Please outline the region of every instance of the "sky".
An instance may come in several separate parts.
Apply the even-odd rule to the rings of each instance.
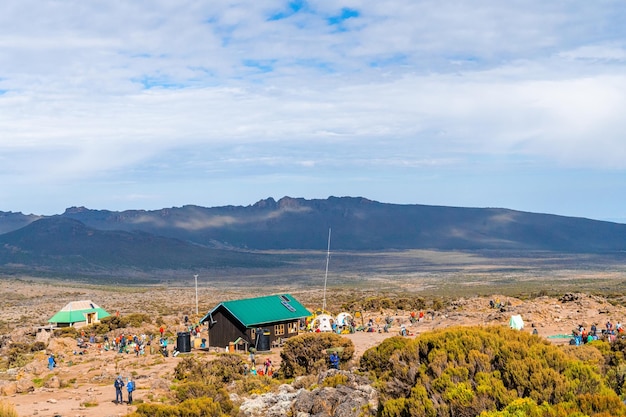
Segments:
[[[253,204],[262,198],[301,197],[309,199],[345,196],[362,197],[386,203],[505,208],[626,223],[626,2],[620,1],[477,0],[473,1],[327,1],[45,0],[3,0],[0,6],[0,211],[52,215],[74,206],[112,210],[169,208],[192,204],[208,207]]]

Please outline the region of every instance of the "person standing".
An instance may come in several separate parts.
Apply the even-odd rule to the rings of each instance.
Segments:
[[[121,375],[116,378],[114,385],[116,391],[116,395],[115,404],[119,404],[123,403],[122,390],[124,386],[123,380]]]
[[[56,364],[53,353],[52,355],[51,353],[48,358],[48,367],[51,372],[56,365]]]
[[[129,405],[132,404],[133,400],[132,398],[132,394],[135,389],[135,382],[131,379],[133,378],[129,378],[126,386],[128,394],[128,403]]]
[[[330,361],[331,368],[333,368],[338,370],[339,368],[339,357],[337,353],[338,352],[332,352],[329,359]]]

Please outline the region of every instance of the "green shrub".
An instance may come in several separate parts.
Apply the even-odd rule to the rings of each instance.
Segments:
[[[193,356],[186,356],[178,363],[174,370],[174,378],[179,381],[196,382],[208,382],[210,375],[207,366],[208,361],[200,360]]]
[[[348,378],[347,375],[346,375],[338,373],[337,374],[331,375],[326,377],[322,382],[322,386],[325,387],[330,387],[335,388],[340,385],[344,385],[348,382]]]
[[[588,361],[584,362],[567,355],[563,350],[527,333],[499,327],[460,327],[426,333],[402,346],[395,345],[396,341],[370,349],[363,356],[360,366],[378,378],[381,404],[380,412],[382,416],[435,415],[474,416],[484,412],[502,411],[506,415],[519,415],[505,410],[518,399],[526,399],[519,406],[530,408],[529,415],[593,415],[608,413],[617,416],[626,416],[626,408],[604,382],[597,365],[598,357],[592,350],[582,354]]]
[[[136,327],[140,327],[144,324],[152,324],[152,319],[150,315],[143,313],[133,313],[122,317],[122,322],[126,323],[126,326]]]
[[[245,364],[240,355],[236,354],[221,354],[215,359],[207,363],[207,371],[212,375],[218,378],[221,383],[228,383],[242,378],[245,372]]]
[[[218,382],[227,383],[237,379],[241,379],[244,375],[244,363],[239,355],[235,354],[222,354],[213,360],[201,360],[191,356],[183,358],[177,365],[174,371],[174,376],[176,380],[183,381],[208,382],[213,383]]]
[[[6,356],[6,368],[17,368],[22,367],[31,362],[32,358],[32,354],[25,352],[19,347],[14,347],[12,346],[9,350]]]
[[[54,329],[53,333],[55,337],[65,337],[76,338],[79,334],[77,329],[73,327],[69,326],[67,327],[62,327]]]
[[[224,409],[228,410],[232,409],[232,404],[229,398],[228,392],[221,386],[199,382],[185,382],[173,387],[176,393],[176,397],[179,402],[183,402],[187,400],[208,397],[212,398],[217,402],[221,404]]]
[[[360,367],[362,371],[377,370],[383,372],[390,371],[392,366],[390,359],[393,354],[406,346],[410,339],[402,336],[395,336],[386,339],[378,345],[364,352],[360,360]]]
[[[87,332],[102,335],[107,333],[113,330],[125,328],[129,326],[134,327],[140,327],[144,324],[152,324],[152,319],[148,314],[142,313],[134,313],[124,316],[109,316],[102,319],[99,322],[89,326]]]
[[[272,378],[264,376],[252,376],[252,375],[236,381],[233,386],[234,390],[236,393],[248,396],[254,394],[263,394],[274,391],[281,383]]]
[[[187,400],[177,405],[143,404],[138,405],[136,411],[126,417],[222,417],[227,411],[223,410],[219,403],[215,402],[212,398],[204,398]]]
[[[354,353],[354,346],[351,340],[334,333],[306,333],[301,335],[287,339],[283,347],[281,354],[281,365],[278,373],[280,377],[289,378],[318,372],[324,369],[328,368],[328,358],[327,349],[332,348],[338,348],[340,359],[340,364],[348,362],[352,357]]]

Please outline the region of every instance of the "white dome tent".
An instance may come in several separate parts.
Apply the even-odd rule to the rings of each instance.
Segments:
[[[347,326],[351,324],[352,317],[353,316],[346,312],[342,312],[337,315],[336,322],[338,326]]]
[[[335,319],[331,315],[327,314],[322,314],[315,316],[312,322],[312,331],[328,332],[332,332],[332,325]]]

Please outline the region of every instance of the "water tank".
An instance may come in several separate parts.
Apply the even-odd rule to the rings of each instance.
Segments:
[[[265,329],[264,328],[261,332],[257,331],[256,350],[262,352],[266,351],[270,351],[270,336],[271,334],[269,330]]]
[[[190,332],[178,332],[177,335],[177,341],[176,350],[181,353],[187,353],[191,351],[191,345]]]

